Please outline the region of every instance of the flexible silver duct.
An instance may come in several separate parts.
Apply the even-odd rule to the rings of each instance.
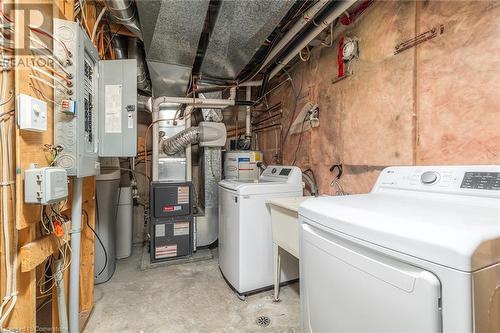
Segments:
[[[198,127],[190,127],[169,138],[161,140],[160,145],[164,153],[168,155],[174,155],[184,149],[190,144],[194,144],[199,142],[199,137],[200,131]]]
[[[105,3],[106,6],[114,20],[126,27],[139,38],[142,40],[143,39],[141,30],[140,28],[139,19],[134,2],[130,0],[106,0]]]
[[[135,38],[129,38],[128,51],[128,55],[130,59],[137,59],[137,88],[145,92],[150,93],[151,91],[151,86],[148,77],[146,69],[146,65],[142,48],[138,46],[139,41]]]

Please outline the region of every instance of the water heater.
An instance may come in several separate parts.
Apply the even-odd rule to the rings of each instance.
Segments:
[[[224,159],[224,179],[258,179],[259,175],[259,168],[257,165],[258,162],[262,162],[262,153],[259,151],[243,151],[226,151]]]

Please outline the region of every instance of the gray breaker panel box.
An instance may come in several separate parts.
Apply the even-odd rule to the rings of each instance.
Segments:
[[[193,216],[182,216],[184,217],[179,217],[164,219],[155,219],[150,221],[150,234],[151,238],[150,247],[150,252],[151,262],[156,262],[170,260],[182,257],[190,256],[192,252],[193,235],[192,231],[193,225]]]
[[[54,145],[61,145],[63,149],[56,160],[57,166],[66,169],[68,176],[86,177],[99,174],[100,167],[98,159],[98,66],[99,59],[98,52],[82,28],[75,22],[58,19],[54,19],[54,35],[64,43],[73,56],[71,65],[66,66],[66,71],[72,75],[72,94],[68,93],[67,89],[62,89],[60,85],[56,85],[54,89]],[[75,114],[64,113],[62,105],[64,100],[73,100],[76,104]],[[64,59],[65,54],[60,43],[54,43],[54,55]]]
[[[127,59],[123,60],[103,60],[99,62],[99,90],[100,94],[99,103],[99,156],[104,157],[134,157],[137,153],[137,65],[136,59]]]
[[[192,211],[192,189],[191,182],[151,182],[151,188],[150,199],[152,219],[165,218],[180,216],[191,215]]]

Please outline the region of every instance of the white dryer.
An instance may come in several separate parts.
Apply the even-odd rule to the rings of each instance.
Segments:
[[[298,167],[288,166],[268,166],[257,180],[222,180],[219,184],[219,264],[221,272],[226,280],[238,294],[244,295],[273,287],[273,248],[271,218],[266,203],[268,199],[279,197],[295,197],[303,195],[302,176],[301,171]],[[298,261],[290,255],[282,259],[282,282],[298,279]]]
[[[299,208],[301,222],[300,235],[300,280],[302,328],[304,332],[492,332],[500,329],[500,166],[421,166],[417,167],[391,167],[382,171],[371,193],[338,197],[323,197],[306,200]]]

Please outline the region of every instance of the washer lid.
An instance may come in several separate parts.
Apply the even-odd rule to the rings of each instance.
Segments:
[[[294,195],[299,195],[294,192],[298,192],[302,193],[302,184],[298,183],[292,183],[272,181],[260,179],[258,180],[223,180],[219,182],[219,186],[225,189],[236,192],[235,194],[240,195],[268,194],[285,193],[294,193]]]
[[[326,227],[371,243],[441,265],[469,272],[500,262],[500,200],[493,198],[482,198],[465,196],[433,194],[429,193],[424,196],[400,192],[396,194],[376,193],[357,195],[312,198],[305,201],[299,206],[299,215]]]

